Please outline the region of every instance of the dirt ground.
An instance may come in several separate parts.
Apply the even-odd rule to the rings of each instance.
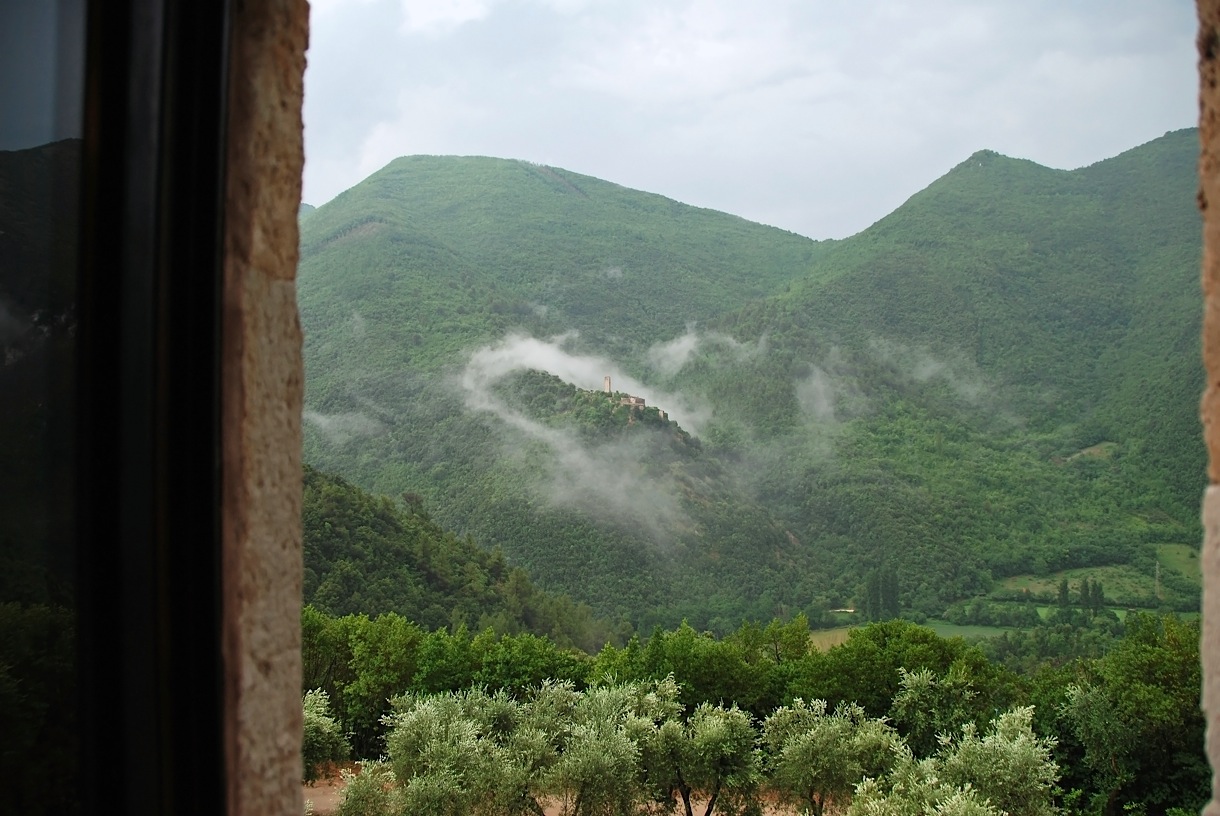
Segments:
[[[307,804],[305,812],[310,812],[310,804],[312,804],[312,813],[316,816],[331,816],[337,809],[340,803],[344,784],[339,768],[335,768],[315,783],[303,785],[303,798]]]
[[[312,813],[316,816],[333,816],[341,801],[344,784],[339,768],[336,768],[322,779],[311,785],[303,785],[303,793],[305,801],[312,804]],[[768,816],[778,816],[790,812],[771,805],[764,808],[764,813]],[[561,816],[562,811],[558,803],[545,808],[546,816]],[[705,802],[691,803],[698,805],[694,808],[696,813],[702,813]]]
[[[311,803],[313,816],[333,816],[341,802],[344,783],[341,777],[336,773],[335,775],[303,787],[304,798],[307,803]],[[561,816],[561,810],[560,805],[554,805],[546,808],[546,816]]]

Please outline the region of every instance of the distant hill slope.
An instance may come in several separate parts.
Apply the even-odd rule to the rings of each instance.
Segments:
[[[300,306],[307,339],[307,459],[381,492],[418,492],[438,521],[501,549],[540,583],[645,626],[688,618],[696,625],[723,629],[753,617],[854,605],[878,570],[897,575],[904,610],[936,616],[953,600],[988,592],[1006,576],[1124,563],[1148,578],[1150,604],[1158,547],[1195,543],[1203,457],[1195,415],[1201,383],[1197,349],[1198,220],[1193,207],[1195,132],[1182,130],[1081,171],[1058,171],[982,150],[859,236],[821,243],[560,170],[501,160],[416,157],[399,160],[303,220]],[[646,422],[612,423],[593,402],[602,373],[669,411],[694,438]],[[1197,582],[1168,578],[1161,600],[1190,606]]]
[[[787,283],[801,277],[824,245],[791,233],[554,168],[492,158],[414,156],[400,159],[311,213],[302,223],[302,260],[299,276],[300,302],[308,324],[317,328],[307,336],[311,399],[324,402],[345,385],[331,379],[338,366],[347,377],[378,374],[373,365],[431,370],[452,361],[454,354],[516,328],[542,335],[578,330],[601,349],[624,350],[681,332],[686,324],[734,309],[747,300],[781,292]]]
[[[1197,402],[1203,380],[1197,345],[1202,317],[1198,305],[1199,221],[1193,197],[1198,136],[1186,129],[1076,172],[1058,171],[985,151],[975,154],[863,234],[843,242],[813,262],[811,276],[785,296],[751,306],[718,325],[742,337],[767,335],[778,355],[819,355],[829,346],[860,351],[894,366],[912,380],[938,380],[959,398],[1005,412],[1035,432],[1055,434],[1070,424],[1078,429],[1063,440],[1080,448],[1110,439],[1139,450],[1145,466],[1174,493],[1172,508],[1184,521],[1194,519],[1205,459],[1198,439]],[[774,359],[758,373],[774,377]]]
[[[592,652],[620,633],[604,621],[595,619],[588,607],[537,590],[522,570],[508,566],[501,554],[482,549],[471,541],[457,538],[434,523],[413,496],[397,501],[371,495],[338,477],[306,467],[303,502],[304,540],[304,602],[331,616],[395,612],[431,629],[464,626],[476,632],[490,627],[502,633],[530,632],[550,637],[561,645],[575,645]]]

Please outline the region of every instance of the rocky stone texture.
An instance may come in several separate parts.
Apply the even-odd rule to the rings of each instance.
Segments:
[[[1204,305],[1203,354],[1208,377],[1201,408],[1201,416],[1209,458],[1209,485],[1203,498],[1204,544],[1202,557],[1203,577],[1203,624],[1201,649],[1204,679],[1202,701],[1207,723],[1207,751],[1213,770],[1220,766],[1220,90],[1217,86],[1220,71],[1220,0],[1197,0],[1199,27],[1198,39],[1200,86],[1200,139],[1201,143],[1199,205],[1203,218],[1204,247],[1202,269]],[[1220,816],[1220,786],[1213,777],[1213,799],[1204,812],[1211,816]]]
[[[298,815],[304,810],[301,794],[300,611],[302,584],[300,511],[302,480],[300,421],[303,395],[302,339],[296,306],[295,279],[298,249],[297,213],[300,202],[303,147],[301,112],[309,9],[305,0],[246,0],[233,4],[226,181],[222,330],[223,496],[222,500],[227,811],[231,816]]]

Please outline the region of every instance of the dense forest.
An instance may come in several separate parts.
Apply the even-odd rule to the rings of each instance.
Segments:
[[[1198,626],[1169,616],[1132,615],[1099,656],[1066,658],[1065,644],[1091,631],[1085,622],[1048,626],[1048,637],[971,646],[902,620],[869,624],[824,652],[813,645],[805,619],[746,625],[721,639],[684,625],[590,655],[535,636],[424,629],[395,614],[333,618],[307,606],[303,615],[308,760],[388,756],[390,769],[367,762],[361,779],[352,781],[342,813],[541,813],[538,801],[566,800],[572,813],[632,813],[725,795],[721,810],[741,813],[776,800],[819,814],[827,803],[863,814],[888,801],[881,812],[956,812],[943,806],[955,795],[976,794],[971,813],[1161,813],[1196,811],[1208,798],[1210,773],[1202,748],[1204,723],[1199,708]],[[933,787],[909,802],[911,774]],[[1038,648],[1056,638],[1060,647],[1040,658]],[[1037,668],[1018,671],[1008,666],[1033,658]]]
[[[304,477],[303,532],[305,571],[303,590],[305,602],[326,615],[394,613],[430,629],[466,627],[478,631],[489,629],[506,634],[528,632],[549,637],[559,645],[595,649],[609,640],[622,639],[627,629],[613,629],[593,616],[588,606],[539,591],[520,567],[510,567],[500,552],[481,548],[469,539],[460,539],[431,520],[416,496],[406,495],[396,502],[367,493],[336,477],[307,468]]]
[[[793,808],[900,806],[911,774],[923,780],[919,802],[939,813],[972,794],[972,813],[1014,812],[1004,802],[1036,802],[1038,813],[1163,813],[1196,809],[1206,798],[1209,775],[1201,744],[1199,623],[1170,614],[1116,613],[1100,581],[1060,582],[1048,606],[975,601],[950,608],[945,616],[962,623],[1004,625],[1004,631],[972,643],[896,619],[855,627],[835,644],[803,617],[744,623],[721,636],[683,624],[642,634],[597,618],[588,607],[542,592],[498,553],[442,530],[410,494],[391,501],[312,469],[305,472],[306,601],[302,621],[307,779],[327,762],[351,756],[370,760],[350,783],[343,813],[526,813],[540,802],[568,800],[571,812],[631,813],[717,798],[722,812],[746,812],[762,803],[790,803]],[[559,406],[596,412],[613,428],[622,404],[554,386]],[[877,618],[892,612],[892,577],[879,573],[868,580]],[[1036,782],[1033,788],[1012,788],[1013,773]],[[608,744],[619,746],[609,758],[597,752]],[[594,730],[580,743],[581,723]]]

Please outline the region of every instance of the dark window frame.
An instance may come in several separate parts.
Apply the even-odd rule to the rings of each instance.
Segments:
[[[93,1],[88,8],[82,176],[78,420],[78,635],[82,810],[100,804],[121,813],[225,813],[223,670],[221,654],[220,531],[220,318],[229,11],[228,2],[175,3],[168,0]]]

